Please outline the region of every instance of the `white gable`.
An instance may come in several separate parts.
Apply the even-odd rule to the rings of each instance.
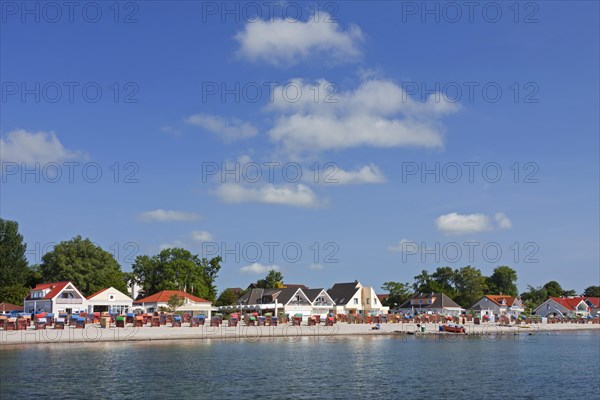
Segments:
[[[133,300],[128,296],[124,294],[118,290],[112,287],[109,288],[94,296],[89,298],[88,301],[92,303],[96,303],[101,302],[99,303],[122,302],[132,302]]]

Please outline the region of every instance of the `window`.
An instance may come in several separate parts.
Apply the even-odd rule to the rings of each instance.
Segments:
[[[358,299],[356,298],[354,298],[354,304],[357,305],[358,303]]]
[[[376,299],[374,299],[374,304],[378,304],[378,300]]]
[[[370,300],[368,297],[366,303],[369,304],[370,304]]]

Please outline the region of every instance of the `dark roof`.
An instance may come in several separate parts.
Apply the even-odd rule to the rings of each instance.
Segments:
[[[265,296],[270,296],[279,303],[283,304],[287,304],[292,298],[299,288],[272,288],[268,289],[254,288],[239,298],[237,302],[238,304],[240,303],[248,305],[258,304],[262,303],[262,298]]]
[[[463,308],[443,293],[434,293],[422,294],[420,293],[413,296],[402,304],[399,308],[406,308],[406,309],[414,307],[423,309],[452,307],[457,308]],[[411,300],[416,299],[420,299],[425,300],[434,298],[434,301],[430,304],[411,305]]]
[[[307,296],[312,303],[324,289],[323,288],[319,288],[317,289],[308,289],[304,290],[303,288],[303,291]]]
[[[276,296],[278,303],[285,304],[287,304],[293,297],[299,289],[303,291],[301,288],[284,288],[278,290],[282,291]]]
[[[286,288],[299,288],[303,290],[306,294],[306,290],[308,290],[308,288],[306,285],[300,284],[291,284],[285,283],[282,285]]]
[[[327,291],[329,295],[332,299],[337,305],[344,305],[348,303],[358,290],[358,281],[347,283],[337,283],[332,286],[332,288]]]

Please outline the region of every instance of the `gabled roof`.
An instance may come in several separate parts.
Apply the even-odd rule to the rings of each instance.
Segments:
[[[327,291],[330,296],[336,304],[342,306],[347,304],[354,296],[360,288],[358,281],[347,283],[337,283],[332,286],[332,288]]]
[[[58,295],[71,281],[60,281],[62,282],[44,283],[36,285],[33,289],[30,289],[30,293],[25,300],[32,300],[31,295],[31,291],[35,291],[49,289],[51,290],[42,298],[36,298],[36,300],[43,299],[52,299]]]
[[[320,288],[316,289],[309,289],[303,290],[303,291],[311,302],[314,302],[324,289],[323,288]]]
[[[418,293],[403,303],[399,308],[405,308],[407,309],[412,307],[417,308],[426,309],[430,309],[457,308],[461,309],[463,308],[443,293],[432,293],[424,294]],[[433,299],[432,303],[430,304],[411,305],[411,299],[420,299],[424,300],[429,299]]]
[[[512,306],[514,302],[517,298],[512,296],[500,295],[486,295],[483,297],[487,298],[496,304],[500,306],[502,305],[502,301],[504,300],[506,304],[506,306]]]
[[[179,297],[183,297],[193,302],[199,303],[200,302],[209,302],[208,300],[202,299],[180,290],[165,290],[147,297],[134,301],[134,303],[167,303],[170,298],[174,295],[176,295]]]
[[[300,292],[306,295],[302,289],[300,288],[282,288],[284,289],[280,289],[280,293],[276,297],[278,302],[282,304],[286,305],[293,299],[297,292]]]
[[[306,294],[306,290],[308,290],[308,288],[306,285],[300,284],[289,284],[285,283],[283,284],[284,288],[299,288],[303,290]]]
[[[570,310],[576,310],[578,305],[583,301],[584,303],[586,298],[581,296],[579,297],[551,297],[549,298],[557,303]]]

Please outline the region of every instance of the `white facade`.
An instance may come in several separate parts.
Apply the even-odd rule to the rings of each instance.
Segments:
[[[589,315],[589,306],[583,299],[559,298],[550,298],[534,310],[535,315],[543,317],[554,316],[554,315],[559,317],[574,316],[578,315],[585,316]]]
[[[128,312],[132,309],[133,299],[114,288],[110,287],[99,292],[87,298],[87,309],[89,313],[96,312],[107,311],[113,313],[124,313]]]
[[[490,314],[502,316],[517,317],[524,312],[524,308],[520,300],[514,298],[497,296],[484,296],[470,308],[478,308]],[[484,315],[483,311],[481,315]]]

